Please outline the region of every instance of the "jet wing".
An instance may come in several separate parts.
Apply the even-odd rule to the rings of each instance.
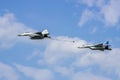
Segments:
[[[32,34],[28,36],[32,37],[37,37],[41,35],[38,34]]]
[[[41,32],[37,32],[34,34],[42,35],[42,33]]]
[[[40,33],[42,32],[38,32],[36,33],[35,33],[29,37],[31,37],[31,39],[43,39],[45,37]]]
[[[97,47],[103,47],[103,43],[99,44],[93,46]]]

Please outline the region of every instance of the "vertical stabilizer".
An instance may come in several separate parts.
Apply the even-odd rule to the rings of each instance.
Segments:
[[[104,43],[105,46],[109,46],[109,41],[107,41],[105,42]]]
[[[44,35],[48,35],[49,33],[47,29],[46,29],[42,31],[43,36]]]
[[[113,50],[110,48],[111,44],[110,46],[109,41],[107,41],[104,45],[105,49],[109,50]]]
[[[108,45],[109,43],[109,41],[108,41],[104,44]]]

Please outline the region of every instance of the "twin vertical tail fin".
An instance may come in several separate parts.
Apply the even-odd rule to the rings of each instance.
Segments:
[[[49,33],[47,29],[46,29],[42,31],[42,34],[44,37],[51,38],[51,36],[49,36]]]
[[[49,35],[49,33],[47,29],[46,29],[42,31],[42,34],[45,35]]]
[[[105,45],[109,45],[109,41],[108,40],[105,44]]]
[[[109,43],[109,41],[107,41],[103,44],[106,46],[111,46]]]
[[[108,46],[112,46],[108,43],[110,42],[108,40],[105,44]]]
[[[109,50],[113,50],[110,48],[111,44],[110,46],[109,41],[108,41],[104,44],[105,48],[105,49]]]

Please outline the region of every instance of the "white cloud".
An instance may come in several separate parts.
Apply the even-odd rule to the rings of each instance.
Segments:
[[[26,58],[28,60],[30,60],[38,56],[42,56],[40,54],[41,52],[37,49],[35,49],[31,55]]]
[[[80,50],[76,48],[81,45],[86,44],[86,41],[78,39],[79,38],[74,38],[62,37],[58,37],[59,40],[62,40],[60,41],[51,41],[50,44],[47,45],[44,55],[44,59],[43,57],[45,63],[50,64],[54,64],[55,65],[62,63],[60,62],[64,62],[64,60],[68,60],[66,59],[71,58],[77,53],[81,51]],[[77,42],[74,43],[70,41],[72,41],[74,40]],[[58,62],[59,60],[59,63]]]
[[[94,27],[91,31],[90,33],[93,34],[97,31],[97,27]]]
[[[109,4],[106,5],[101,7],[101,12],[104,16],[105,22],[105,24],[109,26],[111,25],[115,26],[114,25],[118,24],[118,23],[120,19],[120,7],[119,9],[120,0],[110,0]]]
[[[34,30],[29,28],[24,24],[20,22],[17,21],[14,14],[12,13],[5,13],[7,14],[2,14],[4,15],[0,16],[0,41],[1,39],[0,44],[0,48],[8,48],[13,46],[16,42],[20,40],[21,39],[17,37],[19,36],[16,36],[22,32],[27,31],[34,31]],[[22,42],[22,39],[21,40]]]
[[[50,70],[46,69],[39,69],[31,67],[21,65],[17,64],[15,64],[15,65],[18,70],[19,71],[23,73],[26,77],[31,78],[34,80],[54,80],[54,78],[53,74]]]
[[[86,8],[82,13],[82,15],[80,19],[79,24],[82,23],[83,26],[86,22],[88,22],[88,20],[93,20],[94,18],[93,17],[97,18],[95,19],[97,20],[104,23],[106,27],[107,26],[114,26],[118,25],[118,24],[120,21],[120,7],[119,9],[120,0],[107,0],[109,1],[101,0],[81,0],[83,1],[79,0],[78,1],[78,3],[83,4],[85,4],[89,7],[86,7]],[[88,18],[90,14],[93,15],[97,15],[95,16],[91,16],[91,18]],[[85,10],[88,9],[89,12],[87,12],[89,14],[84,13],[87,11]],[[94,11],[94,13],[89,13],[93,11]],[[84,19],[85,18],[87,19]],[[84,24],[83,23],[84,21]]]
[[[78,24],[80,27],[84,25],[85,24],[87,23],[85,22],[91,21],[89,20],[93,19],[94,15],[95,16],[93,12],[87,9],[85,10],[84,11],[81,16],[80,20]]]
[[[96,75],[88,72],[79,72],[75,74],[74,74],[71,80],[111,80],[111,79],[101,76]]]
[[[102,52],[98,52],[90,53],[86,54],[81,57],[81,56],[77,58],[74,64],[75,66],[80,67],[88,67],[89,66],[90,67],[96,65],[100,67],[100,69],[101,69],[106,72],[106,73],[110,75],[110,74],[114,73],[116,75],[120,77],[120,67],[119,69],[120,65],[118,62],[120,59],[120,55],[119,51],[120,49],[114,49],[110,52],[106,52],[108,53]]]
[[[0,79],[3,80],[19,80],[19,77],[11,66],[5,64],[0,62]]]

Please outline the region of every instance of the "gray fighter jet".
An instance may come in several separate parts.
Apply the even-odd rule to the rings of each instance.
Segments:
[[[92,50],[102,50],[100,51],[109,50],[113,50],[109,47],[112,45],[109,45],[109,41],[105,42],[107,43],[103,43],[94,45],[84,45],[80,47],[77,48],[88,48]]]
[[[46,29],[41,32],[31,33],[33,32],[27,32],[17,35],[20,36],[29,36],[31,40],[32,38],[34,40],[38,39],[51,38],[49,35],[49,33],[47,29]]]

